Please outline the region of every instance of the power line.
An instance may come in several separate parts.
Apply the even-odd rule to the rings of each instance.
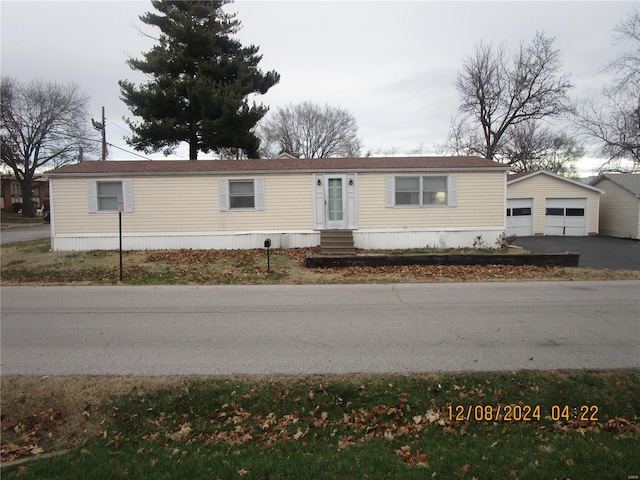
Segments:
[[[131,155],[133,155],[142,158],[146,160],[152,160],[152,159],[127,150],[123,148],[117,146],[110,143],[107,143],[108,146],[122,151]]]
[[[123,127],[119,124],[109,120],[110,119],[106,119],[106,122],[108,122],[108,125],[114,127],[118,129],[122,132],[126,134],[130,134],[133,133],[130,129]],[[140,157],[149,160],[154,160],[147,157],[142,156],[116,146],[113,146],[116,148],[123,151]],[[177,153],[172,154],[182,159],[186,159],[186,157]],[[113,145],[108,143],[109,146]]]
[[[107,119],[109,125],[114,127],[126,134],[128,134],[132,133],[130,129],[127,129],[118,124]]]

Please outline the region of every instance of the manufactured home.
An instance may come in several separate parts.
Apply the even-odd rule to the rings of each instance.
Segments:
[[[267,237],[274,248],[310,247],[320,245],[322,231],[339,230],[352,232],[354,247],[362,249],[382,249],[435,247],[471,247],[475,242],[495,248],[496,239],[505,232],[506,166],[480,157],[393,157],[389,158],[361,158],[165,161],[92,161],[69,165],[48,172],[50,190],[52,250],[118,249],[120,218],[122,227],[123,249],[245,249],[262,247]]]

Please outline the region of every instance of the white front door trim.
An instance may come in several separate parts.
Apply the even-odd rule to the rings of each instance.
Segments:
[[[330,229],[345,229],[347,224],[346,193],[346,175],[338,174],[327,174],[324,178],[325,228]]]

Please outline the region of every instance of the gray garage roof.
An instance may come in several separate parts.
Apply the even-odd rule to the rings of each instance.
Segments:
[[[604,179],[607,179],[617,184],[623,188],[629,191],[637,196],[640,196],[640,174],[628,173],[620,173],[616,174],[602,174],[591,184],[595,185]]]

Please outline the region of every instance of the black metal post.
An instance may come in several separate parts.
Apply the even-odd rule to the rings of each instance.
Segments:
[[[267,272],[269,275],[270,271],[270,251],[271,241],[268,237],[264,242],[264,247],[266,248],[267,252],[268,268]]]

